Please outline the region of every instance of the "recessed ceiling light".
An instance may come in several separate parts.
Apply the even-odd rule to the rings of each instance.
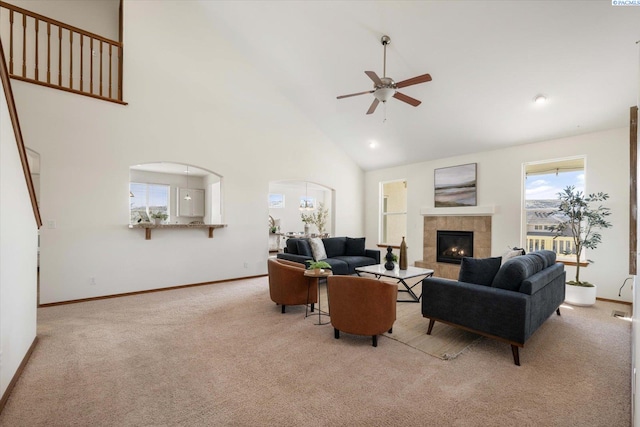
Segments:
[[[534,97],[533,101],[537,104],[542,104],[546,103],[547,99],[546,96],[542,95],[538,95]]]
[[[373,149],[377,147],[378,144],[374,141],[370,141],[369,146],[369,147]]]

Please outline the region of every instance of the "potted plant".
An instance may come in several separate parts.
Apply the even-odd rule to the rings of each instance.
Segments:
[[[597,290],[596,286],[586,281],[580,280],[580,268],[581,256],[584,249],[595,249],[601,241],[602,236],[598,230],[612,227],[612,224],[607,221],[607,217],[611,214],[610,209],[601,205],[594,207],[594,203],[607,200],[609,195],[601,192],[585,195],[580,191],[576,191],[574,186],[568,186],[562,192],[558,193],[559,205],[558,212],[562,218],[560,223],[550,228],[556,235],[554,239],[560,236],[569,236],[573,244],[573,251],[564,251],[566,255],[574,254],[576,262],[576,269],[575,280],[567,282],[565,302],[575,305],[591,305],[595,303]]]
[[[331,269],[331,265],[325,261],[315,261],[309,260],[305,262],[309,263],[308,264],[308,268],[309,270],[313,270],[317,274],[321,273],[326,269]]]
[[[165,221],[168,217],[168,216],[165,212],[159,211],[156,212],[151,214],[152,219],[153,218],[156,225],[161,225],[163,221]]]
[[[318,204],[318,210],[315,212],[307,214],[303,213],[301,215],[302,222],[305,223],[305,234],[308,234],[308,225],[311,224],[315,225],[320,235],[324,234],[326,225],[329,215],[328,209],[324,205],[322,202]]]

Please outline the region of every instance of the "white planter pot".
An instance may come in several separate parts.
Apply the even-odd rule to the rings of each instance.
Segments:
[[[595,304],[596,300],[597,288],[596,286],[590,287],[575,286],[566,284],[565,287],[566,288],[565,303],[577,306],[590,306]]]

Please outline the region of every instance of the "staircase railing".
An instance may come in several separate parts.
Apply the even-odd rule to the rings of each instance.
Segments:
[[[8,109],[17,145],[18,152],[21,161],[25,179],[29,193],[35,220],[38,228],[42,227],[42,221],[37,201],[35,189],[32,179],[30,169],[28,163],[25,145],[23,139],[10,81],[7,66],[4,57],[3,47],[0,44],[0,77],[4,91]],[[0,411],[3,406],[0,403]]]
[[[0,38],[4,47],[10,77],[15,79],[109,101],[125,104],[122,100],[122,70],[123,44],[118,42],[24,9],[5,2],[0,1]]]

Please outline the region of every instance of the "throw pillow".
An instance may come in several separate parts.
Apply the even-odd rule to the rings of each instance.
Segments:
[[[510,259],[515,257],[518,256],[524,255],[523,250],[521,249],[515,249],[513,250],[509,250],[502,255],[502,264],[503,264]]]
[[[322,239],[326,253],[326,256],[329,258],[340,256],[344,256],[346,249],[346,237],[334,237],[330,238],[326,238]]]
[[[346,246],[345,255],[350,256],[365,256],[365,237],[359,238],[352,238],[346,237]]]
[[[297,253],[300,255],[305,256],[312,257],[313,255],[310,244],[309,243],[306,239],[298,239],[297,242]]]
[[[309,238],[309,245],[310,245],[314,260],[318,261],[321,260],[327,259],[327,257],[322,239],[318,238]]]
[[[501,257],[481,258],[477,258],[463,257],[462,260],[458,281],[487,286],[491,286],[493,280],[501,266]]]

